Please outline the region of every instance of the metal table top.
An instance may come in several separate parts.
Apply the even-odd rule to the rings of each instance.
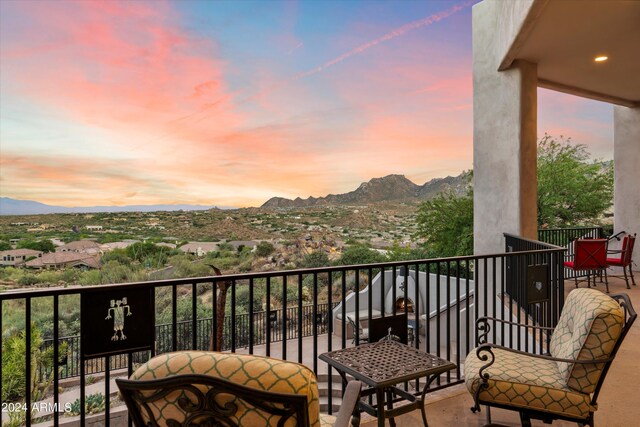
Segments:
[[[350,375],[373,388],[383,387],[418,378],[435,375],[456,368],[455,364],[444,359],[407,345],[394,341],[384,341],[361,345],[322,354],[319,358],[340,371]]]

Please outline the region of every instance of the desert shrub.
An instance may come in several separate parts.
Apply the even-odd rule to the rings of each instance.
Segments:
[[[192,301],[191,294],[189,293],[183,297],[178,297],[176,305],[177,307],[177,322],[191,320],[193,312],[192,311]],[[172,322],[172,308],[170,298],[165,300],[159,308],[157,303],[156,307],[156,324],[167,324]],[[197,319],[208,318],[212,316],[212,306],[198,303],[196,313]]]
[[[61,275],[59,272],[55,271],[43,271],[38,275],[39,283],[56,284],[61,280]]]
[[[270,255],[275,251],[275,247],[269,242],[260,242],[256,247],[256,255],[260,257],[265,257]]]
[[[376,263],[382,262],[386,259],[383,255],[376,251],[365,246],[359,245],[355,246],[351,246],[344,250],[338,262],[341,265],[352,265]]]
[[[20,279],[27,273],[24,269],[12,267],[5,267],[0,269],[0,279],[3,280],[18,283]]]
[[[116,261],[110,261],[102,267],[101,272],[101,283],[120,283],[124,282],[131,281],[132,271],[130,267],[120,264]]]
[[[304,268],[308,268],[325,267],[331,265],[328,255],[325,251],[317,250],[309,254],[306,254],[299,263],[300,267]]]
[[[106,406],[105,403],[105,396],[101,393],[97,393],[86,396],[85,401],[85,414],[94,414],[104,412]],[[75,416],[80,415],[81,412],[80,399],[76,399],[71,405],[70,412],[69,410],[68,415]]]
[[[78,283],[82,285],[97,285],[101,283],[101,270],[88,270],[81,273],[78,279]]]
[[[102,257],[102,262],[107,263],[110,261],[116,261],[122,265],[128,265],[131,263],[131,259],[128,254],[126,249],[122,248],[117,248],[105,253]]]
[[[30,274],[26,274],[23,276],[18,280],[18,284],[22,286],[30,286],[36,284],[40,282],[38,276],[28,273]]]

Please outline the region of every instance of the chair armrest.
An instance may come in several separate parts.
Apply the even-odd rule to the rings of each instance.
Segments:
[[[481,361],[489,360],[487,355],[480,356],[480,352],[488,352],[494,357],[493,353],[490,349],[494,348],[514,353],[551,361],[571,363],[586,364],[606,363],[613,361],[613,358],[599,359],[580,359],[582,360],[558,358],[548,355],[530,353],[495,344],[487,343],[488,344],[483,344],[476,349],[476,354]]]
[[[349,427],[349,421],[354,412],[357,408],[361,391],[361,382],[356,380],[352,380],[348,382],[343,398],[341,406],[336,417],[335,427]]]
[[[470,409],[474,412],[480,411],[480,394],[483,389],[489,388],[488,380],[490,379],[490,374],[486,371],[495,361],[495,355],[492,350],[494,348],[539,359],[561,362],[584,364],[606,363],[611,362],[613,358],[600,359],[580,360],[558,358],[546,355],[534,354],[490,343],[483,344],[476,348],[476,357],[480,360],[486,363],[479,368],[479,376],[481,380],[474,394],[474,406]]]
[[[521,323],[513,322],[502,319],[486,316],[482,316],[484,317],[479,317],[476,321],[476,327],[478,327],[478,323],[482,321],[492,320],[500,323],[518,326],[529,328],[554,331],[555,327],[549,327],[530,325],[525,324]]]
[[[476,339],[476,345],[483,344],[482,339],[486,339],[491,329],[490,321],[493,321],[493,323],[498,323],[520,327],[527,329],[534,329],[543,331],[552,332],[556,328],[549,327],[530,325],[514,322],[509,321],[502,319],[486,316],[482,316],[484,317],[479,317],[476,321],[476,332],[478,332]]]

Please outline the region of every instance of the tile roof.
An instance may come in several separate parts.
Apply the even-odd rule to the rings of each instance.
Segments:
[[[92,268],[100,268],[100,261],[96,256],[78,252],[53,252],[51,253],[47,253],[40,257],[27,262],[25,265],[28,267],[39,268],[50,266],[63,266],[84,264]]]
[[[85,251],[88,249],[99,249],[100,245],[96,242],[91,240],[80,240],[78,241],[74,241],[66,244],[57,248],[56,247],[56,252],[69,251]]]
[[[14,250],[10,250],[0,251],[0,257],[7,256],[38,256],[43,253],[41,251],[29,249],[12,249]]]

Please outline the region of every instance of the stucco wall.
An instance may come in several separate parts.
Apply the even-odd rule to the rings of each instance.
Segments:
[[[631,108],[614,106],[614,157],[615,169],[614,202],[615,209],[614,216],[614,227],[616,232],[623,231],[640,234],[640,108]],[[640,243],[636,243],[634,250],[634,270],[638,270],[640,262]]]
[[[473,7],[473,54],[474,152],[474,253],[479,254],[504,252],[503,232],[507,232],[536,239],[536,186],[537,92],[537,65],[519,60],[510,70],[498,72],[498,66],[516,31],[528,10],[525,5],[532,5],[532,1],[525,1],[518,5],[507,5],[515,2],[487,0]]]
[[[516,42],[516,38],[524,24],[526,18],[534,3],[545,3],[547,0],[519,0],[515,1],[495,0],[485,0],[485,2],[490,2],[495,10],[496,22],[496,36],[494,44],[494,50],[498,64],[502,60],[512,45]]]

